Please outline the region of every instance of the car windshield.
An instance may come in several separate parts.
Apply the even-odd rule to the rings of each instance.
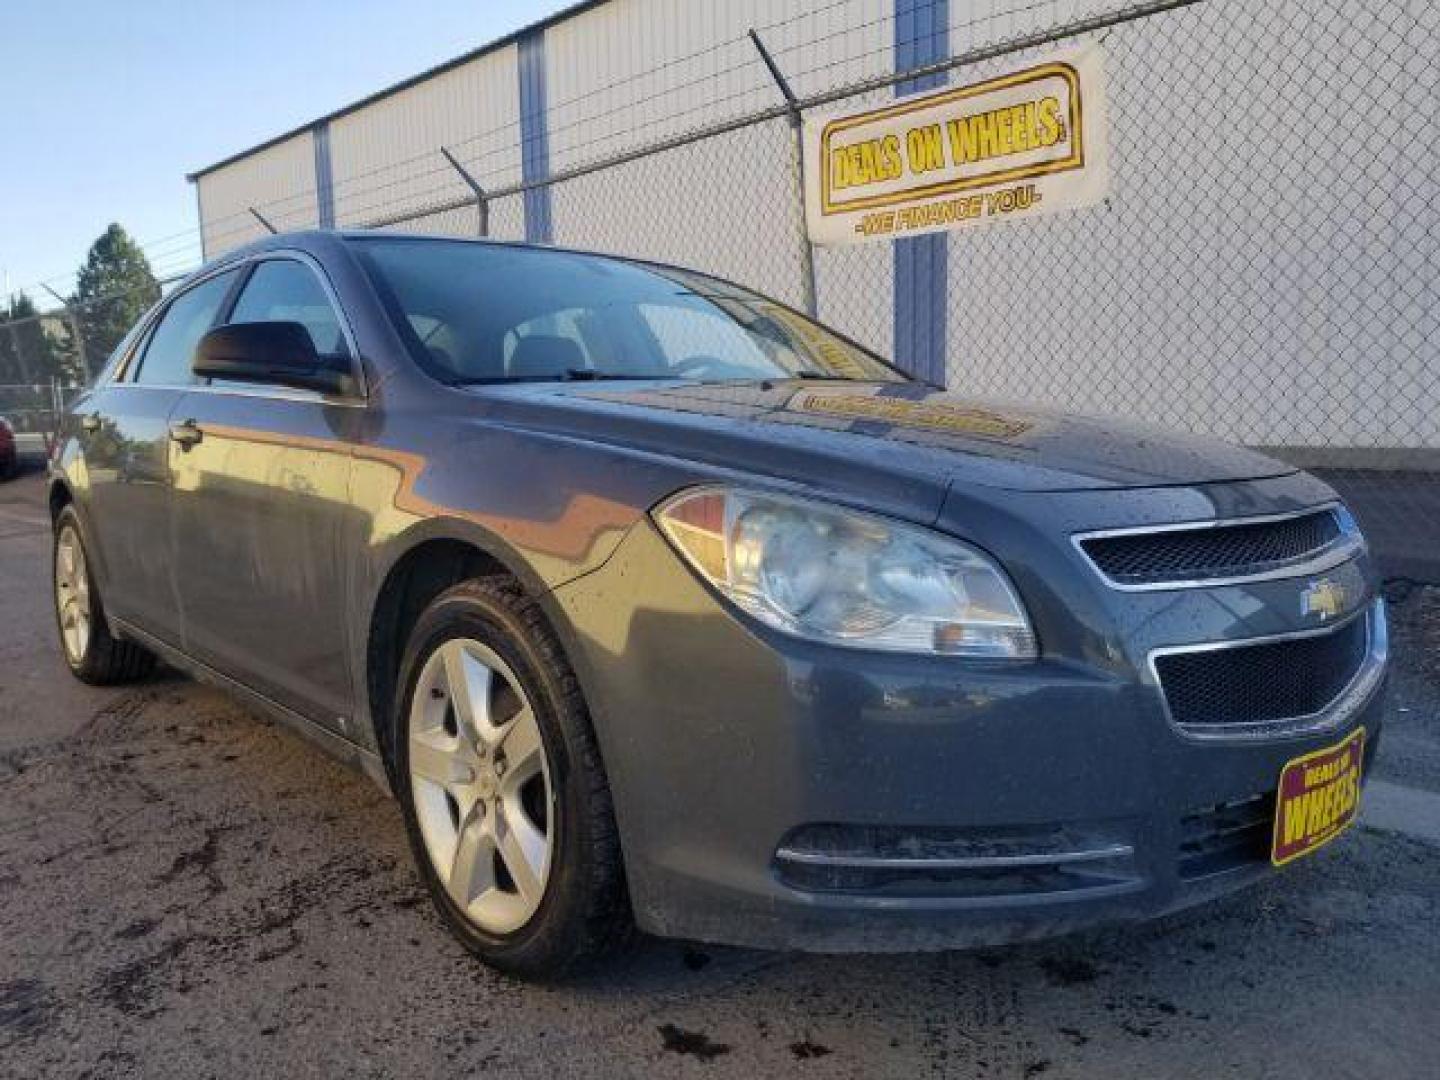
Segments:
[[[450,384],[608,378],[728,381],[798,378],[903,381],[907,377],[867,352],[785,306],[726,282],[698,274],[593,255],[476,242],[362,237],[352,242],[418,364],[437,378]]]

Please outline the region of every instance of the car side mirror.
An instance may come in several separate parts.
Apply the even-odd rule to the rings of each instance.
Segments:
[[[307,328],[301,323],[290,321],[268,321],[226,325],[210,330],[198,343],[192,361],[192,369],[196,375],[233,381],[278,385],[333,394],[345,392],[352,385],[349,375],[330,366],[317,351]]]

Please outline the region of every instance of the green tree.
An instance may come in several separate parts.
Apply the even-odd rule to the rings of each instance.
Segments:
[[[113,222],[91,247],[77,278],[76,302],[88,376],[97,373],[115,347],[138,319],[160,296],[160,287],[140,247],[119,224]]]
[[[54,340],[48,332],[32,300],[23,293],[19,293],[7,304],[0,304],[0,384],[47,384],[51,378],[64,375],[62,362]]]

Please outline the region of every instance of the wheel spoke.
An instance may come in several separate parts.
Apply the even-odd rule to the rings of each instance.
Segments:
[[[493,827],[489,821],[480,817],[477,809],[465,819],[459,834],[447,882],[447,889],[457,905],[465,909],[481,894],[493,886],[493,856],[495,845]]]
[[[505,778],[507,787],[518,786],[542,771],[544,760],[544,750],[537,719],[532,709],[527,706],[519,712],[505,729],[500,744],[506,760],[507,771]]]
[[[494,733],[490,710],[491,683],[493,675],[490,669],[471,654],[460,641],[451,641],[442,646],[442,652],[446,681],[457,724],[463,731],[484,741],[487,745],[493,741]]]
[[[442,786],[449,785],[456,781],[457,747],[441,745],[441,740],[448,742],[460,742],[446,737],[443,732],[432,730],[423,732],[412,732],[409,744],[409,768],[412,775]]]
[[[547,843],[545,836],[520,813],[515,812],[512,804],[504,804],[504,822],[496,824],[499,835],[498,843],[500,854],[521,898],[529,907],[538,903],[543,887],[541,876],[544,872]]]

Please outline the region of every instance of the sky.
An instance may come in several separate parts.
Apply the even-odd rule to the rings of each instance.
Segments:
[[[0,15],[0,291],[24,289],[44,308],[51,300],[40,281],[67,295],[89,246],[111,221],[118,221],[147,248],[158,274],[188,268],[198,251],[195,197],[185,175],[569,6],[571,0],[230,0],[69,0],[59,4],[10,3]]]

